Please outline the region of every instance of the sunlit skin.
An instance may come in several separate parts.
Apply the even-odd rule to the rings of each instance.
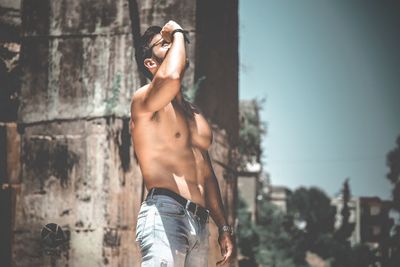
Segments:
[[[227,225],[218,183],[212,167],[208,151],[212,141],[212,131],[207,121],[195,106],[183,100],[181,93],[181,80],[184,74],[186,62],[186,55],[184,37],[180,32],[175,33],[171,42],[171,31],[182,28],[175,22],[170,20],[162,29],[161,33],[154,36],[150,43],[153,52],[153,56],[144,60],[145,65],[153,75],[152,81],[136,91],[132,99],[131,110],[131,130],[134,147],[142,173],[146,188],[161,187],[169,189],[209,209],[210,215],[218,226]],[[218,237],[223,258],[216,265],[222,265],[230,259],[233,248],[232,238],[227,232]]]

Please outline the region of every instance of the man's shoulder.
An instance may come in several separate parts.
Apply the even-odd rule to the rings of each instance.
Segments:
[[[149,84],[146,84],[135,91],[132,96],[131,101],[131,109],[138,108],[144,100],[145,95],[146,91],[149,86]]]
[[[143,86],[138,89],[134,92],[131,100],[133,101],[131,102],[136,101],[143,97],[143,96],[148,88],[150,84],[147,84]]]
[[[144,103],[147,89],[149,88],[150,84],[146,84],[135,91],[131,99],[131,117],[137,117],[138,115],[142,116],[141,115],[151,114],[151,112],[146,111],[146,109],[144,107]]]

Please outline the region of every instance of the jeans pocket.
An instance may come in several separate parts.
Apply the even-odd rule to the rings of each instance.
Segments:
[[[185,215],[185,210],[180,204],[176,204],[167,202],[162,202],[157,204],[157,209],[159,213],[159,214],[163,215],[179,217],[184,217]]]

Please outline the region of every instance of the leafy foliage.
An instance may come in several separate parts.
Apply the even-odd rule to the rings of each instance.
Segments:
[[[238,150],[240,158],[240,167],[244,168],[246,163],[251,163],[260,162],[260,158],[262,153],[261,147],[261,143],[262,137],[266,132],[266,127],[264,123],[260,120],[259,113],[261,111],[264,100],[258,100],[255,99],[247,101],[240,101],[239,118],[240,129],[239,132],[239,137]]]
[[[400,211],[400,136],[397,137],[396,144],[397,146],[387,154],[387,161],[386,163],[390,170],[386,177],[393,185],[393,192],[392,190],[394,204],[395,208]]]
[[[295,252],[295,248],[293,245],[293,234],[289,232],[292,228],[288,227],[286,215],[280,211],[277,207],[267,202],[261,203],[260,213],[259,217],[261,222],[258,226],[252,222],[245,203],[239,194],[238,218],[239,220],[238,230],[239,248],[242,255],[248,258],[247,262],[251,262],[254,265],[247,264],[242,266],[256,266],[254,263],[256,261],[263,266],[300,267],[302,266],[294,263],[293,259],[293,255]]]
[[[350,223],[349,218],[350,220],[350,211],[349,202],[351,198],[351,195],[349,183],[349,178],[347,178],[343,184],[342,194],[343,206],[341,211],[342,219],[342,223],[340,227],[335,233],[335,237],[343,243],[346,243],[348,239],[351,235],[354,230],[355,226],[355,224],[354,223]]]
[[[295,259],[304,259],[304,254],[297,249],[300,237],[299,232],[294,226],[292,218],[284,213],[276,206],[268,202],[264,202],[260,204],[260,210],[259,219],[260,223],[257,227],[260,241],[257,249],[256,256],[257,261],[263,266],[301,267],[304,261],[298,261]]]
[[[246,203],[243,199],[239,193],[238,200],[238,212],[237,212],[239,224],[238,225],[238,240],[240,250],[242,255],[254,261],[255,257],[256,249],[259,243],[256,226],[251,222],[251,214],[248,212]]]
[[[386,177],[393,185],[392,195],[393,197],[393,207],[398,211],[400,211],[400,134],[396,141],[396,147],[387,154],[387,159],[386,163],[389,169],[389,173],[387,173]],[[400,225],[394,226],[392,235],[389,241],[393,256],[389,259],[388,266],[392,267],[397,266],[400,261]]]
[[[279,208],[267,201],[259,203],[258,225],[252,223],[243,200],[239,196],[239,205],[238,214],[239,222],[238,233],[240,250],[243,255],[263,266],[299,267],[308,266],[306,254],[310,252],[319,256],[331,267],[374,267],[377,260],[374,252],[368,246],[362,245],[351,246],[347,239],[352,234],[348,231],[348,217],[344,219],[342,226],[346,230],[340,234],[334,228],[335,209],[330,203],[330,199],[321,189],[314,187],[308,188],[300,187],[289,197],[287,213],[283,213]],[[348,202],[350,198],[350,188],[347,179],[343,186],[343,192]],[[341,210],[344,215],[348,212]],[[255,265],[242,265],[246,266],[257,266]]]
[[[308,188],[301,187],[295,190],[288,203],[288,211],[293,214],[295,219],[300,222],[305,222],[306,225],[305,230],[306,234],[311,238],[315,238],[321,234],[333,232],[334,226],[334,219],[336,211],[334,207],[330,203],[330,199],[323,191],[315,187]]]

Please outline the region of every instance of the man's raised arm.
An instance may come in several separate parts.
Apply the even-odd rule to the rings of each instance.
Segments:
[[[160,47],[154,47],[154,53],[160,53],[162,57],[162,63],[154,59],[145,59],[145,65],[155,69],[153,69],[155,73],[152,81],[142,92],[138,94],[138,101],[142,110],[148,112],[153,112],[157,111],[172,101],[175,96],[179,93],[181,85],[181,79],[184,73],[186,62],[186,56],[184,34],[180,31],[173,32],[176,30],[181,30],[181,27],[175,21],[169,21],[161,30],[162,39],[153,41],[149,46],[153,46],[156,42],[160,41]],[[168,41],[172,41],[170,45]]]

